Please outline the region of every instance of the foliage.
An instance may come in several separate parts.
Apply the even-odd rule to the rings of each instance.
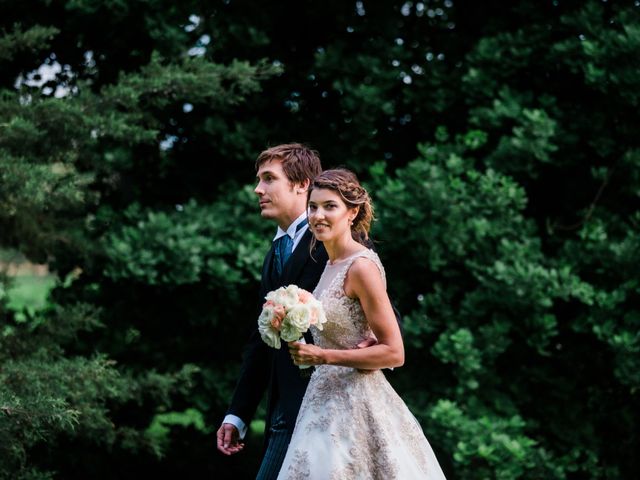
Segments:
[[[258,280],[263,258],[261,254],[268,248],[263,227],[255,216],[248,214],[253,206],[253,193],[246,188],[228,196],[226,200],[207,206],[199,206],[193,199],[184,205],[176,205],[175,211],[168,213],[155,210],[142,211],[139,205],[133,204],[124,213],[122,228],[107,235],[104,240],[104,251],[108,258],[105,270],[106,276],[114,280],[128,279],[151,285],[185,285],[200,282],[225,291],[225,295],[233,296],[238,284],[243,284],[250,280]]]
[[[640,157],[638,130],[640,9],[634,2],[470,2],[465,0],[418,2],[254,2],[120,2],[30,0],[0,7],[0,248],[15,248],[61,277],[44,310],[8,308],[8,283],[0,283],[1,359],[0,467],[8,478],[128,478],[155,474],[252,476],[260,453],[260,437],[254,434],[243,454],[228,459],[215,453],[213,435],[231,396],[246,330],[254,323],[258,274],[274,227],[259,218],[250,185],[255,157],[265,145],[304,140],[321,152],[325,167],[344,165],[357,171],[373,193],[378,220],[372,233],[387,269],[391,293],[403,315],[407,363],[389,376],[422,424],[450,478],[637,478],[640,468],[637,458],[640,369],[640,319],[638,298]],[[40,79],[38,69],[56,74]]]

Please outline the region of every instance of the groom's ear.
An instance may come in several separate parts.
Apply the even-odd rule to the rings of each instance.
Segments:
[[[295,190],[296,188],[296,193],[301,194],[306,194],[309,188],[311,182],[312,181],[308,178],[296,185]]]

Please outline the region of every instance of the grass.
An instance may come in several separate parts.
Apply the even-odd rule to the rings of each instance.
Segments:
[[[30,263],[26,257],[18,251],[12,249],[0,248],[0,268],[3,273],[14,271],[10,275],[10,284],[6,290],[7,304],[8,308],[17,311],[21,311],[26,309],[32,312],[43,308],[47,302],[47,296],[56,283],[56,275],[46,274],[46,267]]]
[[[253,420],[250,425],[250,429],[253,434],[262,436],[264,434],[265,426],[265,420],[261,420],[257,419],[259,420]]]
[[[12,283],[7,292],[8,300],[8,307],[14,310],[21,310],[24,308],[33,311],[43,308],[46,304],[48,294],[55,284],[56,280],[54,275],[41,276],[29,275],[24,275],[20,276],[12,277]]]
[[[170,427],[177,425],[185,427],[192,426],[199,431],[208,434],[210,432],[205,423],[203,414],[198,410],[194,408],[189,408],[182,412],[175,411],[156,414],[145,432],[146,437],[151,441],[151,446],[159,457],[163,456],[164,452],[169,444]]]

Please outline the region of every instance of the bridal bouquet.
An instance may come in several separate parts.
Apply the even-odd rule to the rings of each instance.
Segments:
[[[258,328],[264,343],[279,350],[281,346],[280,338],[287,342],[299,340],[311,325],[315,325],[319,330],[323,330],[323,325],[327,320],[321,302],[314,298],[311,293],[294,285],[289,285],[270,292],[265,297],[266,301],[263,305],[262,311],[258,319]]]

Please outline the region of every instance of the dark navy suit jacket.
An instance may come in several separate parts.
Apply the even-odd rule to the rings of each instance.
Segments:
[[[242,419],[248,426],[252,419],[265,391],[268,391],[268,396],[265,440],[268,440],[270,423],[273,409],[278,399],[286,421],[287,428],[292,432],[309,379],[301,376],[299,367],[293,364],[286,343],[282,341],[280,350],[267,346],[262,340],[257,327],[257,319],[267,293],[280,287],[294,284],[310,292],[316,287],[328,259],[327,253],[321,242],[317,242],[312,253],[310,250],[312,233],[307,229],[285,265],[280,276],[276,274],[273,265],[274,257],[273,244],[266,256],[263,265],[258,307],[254,320],[254,326],[248,343],[245,350],[240,376],[227,414],[233,414]],[[304,336],[308,343],[313,342],[309,333]]]

